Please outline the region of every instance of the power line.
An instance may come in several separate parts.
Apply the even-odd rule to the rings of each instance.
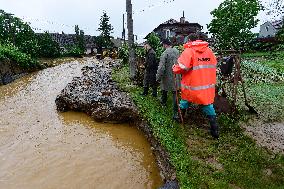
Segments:
[[[29,21],[35,22],[42,23],[42,24],[55,26],[55,25],[70,29],[74,29],[75,25],[74,26],[57,22],[51,20],[45,19],[32,18],[24,16],[20,18],[27,22],[31,22]],[[155,8],[161,7],[167,4],[173,3],[173,2],[177,0],[163,0],[159,3],[152,3],[142,9],[134,11],[133,12],[132,14],[138,16],[136,15],[140,15],[146,12],[147,11],[151,10]],[[96,28],[82,27],[81,29],[85,30],[86,31],[93,32],[97,30]],[[35,29],[37,31],[47,31],[39,28],[38,28],[32,28]]]
[[[164,6],[166,4],[172,3],[176,0],[163,0],[162,2],[157,4],[158,3],[148,5],[148,6],[142,9],[135,11],[133,11],[134,16],[135,15],[138,15],[152,9]]]
[[[75,25],[73,26],[70,25],[57,22],[45,19],[32,18],[24,16],[20,18],[25,21],[30,23],[31,22],[36,22],[46,25],[56,26],[60,26],[65,28],[74,29]],[[85,27],[81,27],[81,29],[89,31],[95,31],[96,29]],[[43,30],[39,28],[35,28],[40,31],[40,30],[44,31]]]

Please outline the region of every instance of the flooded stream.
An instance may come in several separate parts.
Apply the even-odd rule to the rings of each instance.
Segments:
[[[159,187],[162,183],[156,163],[151,151],[151,148],[144,136],[135,128],[131,127],[127,124],[119,125],[97,123],[85,114],[73,112],[60,113],[56,112],[55,98],[73,77],[81,75],[81,68],[88,63],[87,58],[85,63],[73,62],[61,65],[28,75],[6,86],[0,86],[0,188],[11,189],[28,189],[32,188],[39,189],[77,188],[84,189],[142,189],[146,188],[153,189]]]

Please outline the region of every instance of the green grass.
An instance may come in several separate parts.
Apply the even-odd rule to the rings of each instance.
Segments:
[[[266,122],[284,121],[284,82],[279,83],[269,84],[264,83],[258,84],[250,84],[246,87],[249,99],[251,105],[255,107],[255,108],[259,114],[261,119]]]
[[[242,55],[242,58],[256,61],[262,65],[265,65],[275,69],[280,72],[280,71],[284,72],[284,51],[280,51],[278,52],[265,52],[247,53]]]
[[[139,109],[140,113],[148,123],[153,131],[154,135],[169,153],[171,162],[176,170],[178,179],[182,188],[280,188],[284,188],[284,157],[281,155],[275,155],[264,149],[257,147],[255,143],[252,139],[245,135],[238,123],[244,117],[231,117],[224,115],[220,115],[218,120],[221,130],[221,138],[218,140],[213,140],[208,132],[208,125],[207,120],[199,116],[200,114],[199,110],[195,111],[189,113],[190,124],[186,124],[184,127],[172,121],[172,110],[170,100],[167,108],[163,109],[157,100],[149,96],[145,98],[140,96],[142,89],[134,85],[128,77],[129,76],[128,67],[124,67],[113,72],[113,77],[118,83],[121,89],[129,93]]]
[[[257,110],[260,115],[261,120],[266,122],[279,121],[284,121],[284,57],[284,52],[280,51],[281,52],[261,52],[246,54],[243,55],[244,60],[242,64],[243,75],[246,82],[248,97],[250,102]]]

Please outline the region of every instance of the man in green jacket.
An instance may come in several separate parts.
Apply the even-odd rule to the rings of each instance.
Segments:
[[[178,119],[179,118],[178,113],[178,107],[176,98],[177,90],[179,90],[180,86],[180,76],[178,75],[175,80],[175,78],[173,73],[172,70],[173,65],[177,63],[177,60],[179,56],[179,52],[176,48],[172,48],[172,45],[170,40],[167,39],[163,40],[163,45],[166,50],[165,50],[161,56],[157,73],[156,78],[159,83],[160,81],[162,93],[161,102],[163,106],[166,106],[167,102],[167,98],[168,92],[171,92],[173,96],[173,105],[174,113],[173,117],[174,119]]]

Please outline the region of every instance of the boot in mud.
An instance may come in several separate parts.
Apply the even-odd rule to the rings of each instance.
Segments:
[[[173,120],[180,123],[181,121],[180,117],[178,112],[175,112],[173,116]]]
[[[157,87],[155,86],[156,87],[152,87],[152,95],[153,97],[157,97]]]
[[[210,124],[210,132],[213,138],[218,139],[219,137],[219,130],[216,119],[216,116],[207,116],[209,120]]]
[[[147,96],[148,95],[149,87],[144,87],[144,90],[142,94],[140,95],[144,96]]]
[[[180,110],[181,112],[181,116],[180,113],[177,111],[175,112],[173,117],[173,121],[174,120],[179,123],[183,123],[181,122],[184,121],[186,113],[186,109],[182,109]]]
[[[164,91],[163,89],[160,101],[162,106],[165,107],[167,106],[167,91]]]

